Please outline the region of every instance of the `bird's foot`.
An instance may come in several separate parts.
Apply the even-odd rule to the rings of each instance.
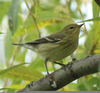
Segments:
[[[74,63],[74,61],[77,61],[76,58],[73,58],[71,62],[68,62],[68,65],[70,65]]]
[[[54,63],[62,66],[66,66],[64,64],[56,62],[52,62]]]
[[[76,61],[76,58],[73,58],[72,61]]]
[[[48,71],[46,76],[50,79],[52,79],[52,74],[49,74]]]

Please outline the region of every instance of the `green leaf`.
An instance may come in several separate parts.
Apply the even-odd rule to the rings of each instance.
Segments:
[[[4,40],[4,48],[5,52],[4,50],[5,54],[5,56],[7,63],[9,61],[12,56],[13,52],[13,48],[12,41],[11,37],[12,35],[11,31],[7,32],[7,33]]]
[[[12,67],[13,69],[9,71],[5,71],[5,73],[6,74],[4,74],[0,77],[14,78],[15,79],[23,80],[34,81],[38,80],[44,76],[38,71],[32,68],[24,67],[26,66],[21,66],[21,67],[14,69],[14,67]],[[4,71],[2,72],[3,74],[4,72]],[[18,66],[17,65],[17,67],[18,67]],[[6,72],[7,72],[8,73],[6,73]]]
[[[100,91],[100,85],[99,80],[100,82],[99,75],[98,78],[96,74],[93,75],[91,74],[92,75],[88,75],[83,77],[79,79],[78,78],[78,83],[77,83],[79,91]],[[93,76],[95,75],[95,77]]]
[[[92,0],[92,5],[93,5],[92,9],[93,13],[93,18],[100,16],[99,15],[100,8],[96,3],[94,0]]]
[[[94,18],[82,21],[76,23],[86,22],[95,21],[100,21],[100,17],[95,17],[97,18]]]
[[[79,91],[87,91],[87,89],[85,85],[83,84],[79,84],[78,87]]]
[[[17,53],[16,56],[15,61],[20,62],[25,62],[25,58],[27,51],[27,49],[24,49],[22,52],[21,49],[23,47],[20,47],[20,49]]]
[[[7,15],[11,2],[10,0],[8,1],[10,2],[6,2],[5,0],[0,0],[0,23],[1,23],[3,18],[4,18],[5,15]]]
[[[54,23],[64,22],[65,23],[69,22],[71,20],[67,20],[58,18],[53,18],[51,19],[44,19],[37,22],[38,26],[39,29],[43,27],[49,26],[50,25]],[[32,31],[34,31],[36,28],[34,23],[32,24],[30,24],[26,26],[21,27],[20,26],[12,37],[12,39],[13,39],[20,36]]]
[[[12,88],[0,88],[0,90],[3,90],[10,89]]]
[[[21,85],[23,84],[19,85],[14,85],[8,86],[8,89],[14,89],[18,90],[24,88],[26,84]]]
[[[95,1],[100,7],[100,0],[94,0]]]
[[[39,70],[37,71],[46,71],[44,63],[44,60],[40,58],[39,54],[36,58],[37,59],[32,59],[32,61],[29,66],[29,68],[33,69],[32,68]]]
[[[14,91],[12,91],[12,90],[15,90],[16,91],[21,89],[24,88],[26,85],[30,83],[30,81],[25,81],[24,84],[13,84],[14,85],[8,86],[5,89],[8,89],[7,92],[9,91],[10,93],[11,91],[14,92]],[[11,89],[12,89],[12,90]]]
[[[0,34],[3,34],[1,31]]]
[[[4,74],[8,72],[21,66],[25,64],[29,64],[27,63],[23,63],[16,65],[8,68],[1,71],[0,72],[0,77]]]
[[[100,42],[99,44],[100,40],[100,21],[98,21],[93,24],[95,25],[92,25],[90,30],[89,33],[88,37],[86,38],[85,45],[86,50],[85,53],[86,51],[88,55],[90,55],[99,54],[100,52]]]
[[[72,83],[74,82],[70,83],[66,86],[69,88],[73,90],[77,90],[77,83]]]
[[[19,0],[12,0],[12,4],[10,8],[9,12],[8,16],[9,14],[8,18],[9,16],[9,25],[13,35],[15,31],[16,31],[17,27],[18,13],[19,5]]]

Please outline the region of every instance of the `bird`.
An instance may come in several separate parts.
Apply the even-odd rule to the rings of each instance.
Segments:
[[[24,47],[33,51],[37,53],[44,59],[45,63],[46,71],[47,71],[47,75],[49,75],[48,69],[47,67],[47,63],[48,61],[52,62],[57,63],[56,61],[58,61],[64,59],[64,58],[70,56],[68,55],[72,55],[73,57],[73,52],[75,51],[78,46],[79,37],[80,29],[83,24],[80,25],[76,24],[70,24],[66,26],[63,29],[58,32],[54,33],[44,37],[42,37],[33,41],[22,44],[19,44],[13,43],[13,45],[18,45]],[[59,62],[58,64],[60,64]]]

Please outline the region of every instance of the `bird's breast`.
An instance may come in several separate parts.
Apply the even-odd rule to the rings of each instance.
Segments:
[[[43,59],[50,59],[48,60],[52,62],[56,61],[61,60],[66,57],[70,55],[74,52],[78,45],[78,42],[77,42],[73,40],[74,41],[71,40],[70,42],[62,43],[63,44],[57,43],[54,44],[54,43],[43,44],[40,46],[39,47],[38,51],[37,51]]]

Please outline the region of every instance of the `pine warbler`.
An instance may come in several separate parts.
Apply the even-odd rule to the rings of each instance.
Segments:
[[[62,30],[56,33],[52,34],[48,36],[37,39],[34,41],[23,44],[12,44],[15,45],[19,45],[29,49],[37,53],[45,60],[45,64],[47,72],[48,76],[49,74],[47,67],[47,62],[50,61],[56,63],[55,61],[61,60],[62,59],[70,55],[75,51],[78,46],[78,41],[79,37],[80,27],[84,24],[79,25],[75,24],[72,24],[65,26]]]

